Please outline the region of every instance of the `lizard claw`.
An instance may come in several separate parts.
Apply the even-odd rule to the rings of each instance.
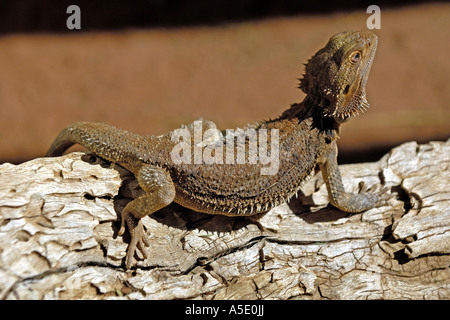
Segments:
[[[377,189],[377,185],[375,184],[368,188],[364,181],[362,181],[358,183],[359,189],[358,193],[361,194],[370,194],[375,197],[376,197],[375,203],[375,207],[381,207],[389,204],[389,200],[393,198],[393,194],[388,193],[390,187],[388,186],[383,187],[379,192],[373,192]]]
[[[365,193],[372,193],[376,190],[377,186],[376,184],[372,185],[369,189],[364,181],[360,181],[358,185],[359,189],[358,193],[360,194]]]
[[[129,269],[132,264],[136,250],[140,251],[145,259],[148,257],[145,251],[145,247],[149,245],[148,241],[145,236],[143,225],[141,219],[134,216],[125,208],[122,212],[121,219],[121,227],[118,233],[121,237],[124,233],[127,226],[131,236],[131,240],[129,245],[127,249],[126,260],[125,259],[126,268]]]

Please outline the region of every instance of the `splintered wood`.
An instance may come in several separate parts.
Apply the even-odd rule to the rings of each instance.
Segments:
[[[41,158],[18,165],[0,164],[0,298],[5,299],[322,299],[450,299],[450,141],[420,145],[410,142],[395,148],[378,162],[340,166],[347,191],[357,192],[360,180],[369,186],[382,184],[393,196],[388,205],[358,214],[346,214],[328,205],[327,192],[320,173],[304,185],[298,197],[265,213],[250,217],[234,218],[197,213],[173,204],[143,220],[150,245],[147,249],[148,259],[139,259],[133,270],[124,270],[124,259],[129,236],[117,237],[119,225],[116,221],[124,205],[142,192],[133,176],[121,167],[82,153],[74,153],[58,158]]]

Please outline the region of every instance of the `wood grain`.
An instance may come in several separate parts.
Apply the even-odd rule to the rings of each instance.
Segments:
[[[124,259],[129,236],[117,237],[119,225],[116,221],[125,204],[141,192],[133,176],[121,167],[82,153],[73,153],[57,158],[40,158],[18,165],[0,164],[0,297],[4,299],[312,299],[450,299],[450,140],[419,145],[414,142],[406,143],[394,149],[377,162],[340,166],[347,191],[357,192],[360,180],[369,186],[386,187],[393,196],[388,206],[374,209],[358,214],[347,214],[328,205],[326,189],[320,173],[307,182],[298,197],[263,214],[251,217],[233,218],[196,213],[173,204],[143,220],[150,244],[147,250],[148,260],[139,259],[136,268],[124,270]]]

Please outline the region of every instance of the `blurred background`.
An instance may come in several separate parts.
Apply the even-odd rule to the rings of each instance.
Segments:
[[[276,117],[293,103],[301,101],[305,96],[297,87],[305,62],[337,32],[366,29],[368,3],[357,1],[343,1],[233,0],[136,0],[132,1],[98,0],[67,1],[63,0],[0,0],[0,162],[18,163],[43,155],[60,130],[69,123],[77,121],[96,121],[108,123],[141,134],[161,134],[201,117],[215,122],[222,129],[239,127],[255,121]],[[395,1],[377,1],[381,10],[381,29],[375,31],[379,38],[377,53],[367,85],[367,94],[371,109],[343,126],[339,142],[340,162],[375,161],[392,147],[407,141],[427,142],[433,140],[447,140],[450,136],[450,60],[450,5],[445,2]],[[81,8],[81,30],[68,30],[66,9],[72,3]]]

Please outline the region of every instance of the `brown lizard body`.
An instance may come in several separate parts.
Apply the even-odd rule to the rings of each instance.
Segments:
[[[107,160],[120,164],[135,175],[145,194],[127,204],[122,213],[122,225],[119,234],[123,234],[126,224],[133,238],[127,252],[126,264],[128,268],[137,247],[145,256],[144,246],[146,241],[140,219],[168,205],[173,201],[194,210],[211,214],[235,215],[248,215],[266,211],[279,204],[287,201],[298,192],[301,185],[318,164],[328,189],[330,203],[345,212],[359,212],[385,204],[385,197],[374,193],[356,194],[346,193],[343,187],[337,163],[337,149],[336,140],[339,135],[339,125],[350,117],[368,107],[365,95],[365,86],[376,49],[377,39],[372,32],[345,32],[333,36],[324,48],[318,51],[307,64],[305,74],[299,86],[307,95],[303,102],[294,104],[277,119],[257,123],[249,127],[257,132],[267,132],[267,154],[277,151],[276,170],[270,174],[261,174],[261,169],[268,166],[261,161],[237,163],[238,148],[244,150],[244,159],[250,159],[253,147],[262,145],[261,139],[252,145],[248,136],[231,143],[223,137],[210,142],[210,146],[231,147],[234,163],[227,162],[227,154],[217,156],[218,149],[214,149],[215,163],[195,162],[196,142],[193,137],[199,131],[194,122],[183,129],[191,135],[189,149],[190,153],[183,163],[175,162],[171,155],[180,142],[172,137],[175,131],[161,136],[141,136],[105,124],[84,122],[75,123],[65,128],[56,139],[48,151],[47,156],[60,155],[73,144],[78,143]],[[207,129],[214,129],[215,125],[208,121],[202,121],[201,135],[206,134]],[[276,131],[277,137],[271,134]],[[236,137],[243,134],[237,132]]]

